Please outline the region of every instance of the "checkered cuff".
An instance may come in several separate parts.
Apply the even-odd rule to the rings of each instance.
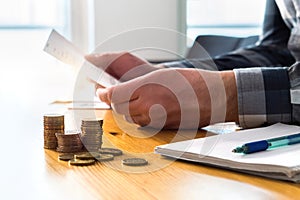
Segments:
[[[240,126],[247,128],[260,126],[264,124],[270,124],[278,122],[291,123],[291,113],[292,111],[290,99],[290,86],[287,68],[277,67],[279,68],[257,68],[237,69],[233,70],[235,74],[238,92],[238,104],[239,120]]]

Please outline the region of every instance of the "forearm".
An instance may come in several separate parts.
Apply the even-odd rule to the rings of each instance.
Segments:
[[[288,75],[288,68],[279,67],[267,68],[258,68],[236,69],[233,71],[223,71],[219,72],[203,70],[178,69],[184,76],[189,77],[190,83],[194,89],[198,99],[200,111],[200,117],[199,128],[210,124],[227,121],[237,122],[243,128],[259,127],[265,124],[271,124],[279,122],[286,123],[300,123],[300,96],[295,98],[299,100],[298,104],[292,106],[290,96],[290,78],[294,78],[293,87],[297,88],[297,83],[300,76],[300,72],[299,67],[290,68],[290,72]],[[193,73],[197,71],[200,73]]]
[[[225,122],[238,122],[238,113],[237,90],[235,76],[233,71],[224,71],[220,72],[203,70],[187,69],[177,69],[189,82],[193,89],[197,97],[198,105],[200,110],[199,117],[199,128],[211,124]],[[194,108],[197,108],[196,104]]]
[[[230,122],[234,122],[238,123],[238,108],[237,91],[237,87],[234,73],[232,72],[234,71],[224,71],[222,72],[221,73],[222,79],[224,83],[224,86],[226,94],[226,116],[225,121]]]

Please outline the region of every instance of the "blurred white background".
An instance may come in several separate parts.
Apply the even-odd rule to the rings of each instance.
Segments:
[[[55,100],[72,98],[73,87],[77,76],[71,68],[57,61],[42,50],[52,28],[56,29],[62,34],[72,41],[85,52],[92,52],[96,46],[121,33],[140,28],[151,27],[162,28],[188,35],[192,40],[199,34],[223,34],[239,36],[245,36],[259,33],[262,19],[265,1],[259,0],[248,1],[244,0],[126,0],[13,0],[0,0],[0,51],[1,55],[0,64],[0,108],[2,112],[1,123],[6,124],[17,118],[23,120],[29,120],[41,117],[49,103]],[[160,39],[162,47],[183,54],[187,48],[186,41],[162,35]],[[149,43],[156,39],[145,34],[133,34],[131,39],[109,46],[110,50],[126,49],[139,38],[141,40],[150,40]],[[144,57],[150,58],[169,59],[159,54],[149,54],[145,52]]]

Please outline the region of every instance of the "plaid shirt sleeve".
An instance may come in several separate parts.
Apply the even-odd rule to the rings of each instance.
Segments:
[[[259,126],[265,123],[269,124],[278,122],[300,124],[300,22],[294,17],[287,17],[288,15],[283,14],[284,20],[279,14],[279,10],[274,0],[268,0],[266,15],[265,19],[263,39],[261,44],[266,46],[278,48],[278,47],[289,48],[293,55],[294,61],[292,65],[286,64],[287,67],[273,68],[275,67],[261,68],[234,69],[238,91],[238,99],[239,117],[240,125],[244,127],[252,127]],[[296,1],[297,6],[290,6],[291,0],[287,0],[283,1],[279,1],[280,9],[289,13],[296,13],[295,9],[297,8],[297,14],[300,10],[300,3]],[[274,56],[269,58],[276,60],[276,56]]]
[[[247,128],[260,126],[266,124],[270,124],[278,122],[291,123],[292,116],[292,112],[290,98],[290,83],[287,68],[280,67],[274,68],[267,67],[269,68],[258,68],[238,69],[234,69],[238,91],[238,102],[239,120],[240,126]]]

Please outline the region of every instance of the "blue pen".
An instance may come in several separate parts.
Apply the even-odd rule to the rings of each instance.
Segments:
[[[244,144],[240,147],[236,147],[236,148],[232,150],[232,152],[237,153],[243,153],[247,154],[263,151],[277,147],[280,147],[300,143],[300,133],[299,133],[291,135],[268,139],[266,140],[256,141]]]

